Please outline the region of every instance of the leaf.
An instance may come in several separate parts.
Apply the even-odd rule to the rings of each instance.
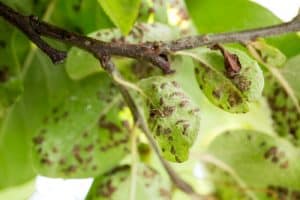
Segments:
[[[65,97],[68,92],[70,82],[69,81],[62,66],[54,66],[50,61],[48,57],[38,50],[36,53],[28,70],[24,77],[24,91],[16,103],[9,109],[2,126],[0,130],[0,188],[18,185],[30,180],[36,176],[32,166],[30,143],[34,133],[40,125],[44,114],[48,111],[48,109],[55,105]]]
[[[30,197],[34,192],[36,190],[35,185],[35,179],[20,185],[14,187],[3,189],[5,190],[0,190],[0,199],[18,200],[22,200],[29,199]]]
[[[278,49],[270,45],[262,39],[260,39],[256,41],[250,43],[251,46],[255,48],[255,49],[259,54],[262,59],[266,65],[272,65],[270,66],[280,67],[285,64],[286,60],[286,56]]]
[[[243,188],[259,197],[256,199],[265,199],[269,196],[277,197],[273,195],[279,195],[283,198],[288,198],[289,194],[292,199],[296,199],[300,193],[299,173],[300,167],[298,160],[300,151],[287,142],[278,138],[259,132],[248,130],[237,130],[235,131],[229,131],[217,137],[210,145],[208,151],[209,155],[205,160],[226,171],[239,182],[245,184]]]
[[[195,0],[185,0],[190,14],[199,32],[204,33],[216,33],[248,29],[267,26],[276,24],[280,22],[280,21],[276,16],[266,9],[259,5],[255,3],[250,1],[240,0],[233,0],[228,3],[227,1],[211,0],[203,0],[199,1]]]
[[[99,3],[102,7],[105,12],[110,18],[114,23],[122,32],[125,35],[129,33],[132,27],[133,26],[138,14],[140,4],[140,0],[108,0],[110,1],[104,0],[98,0]]]
[[[288,138],[294,145],[299,145],[300,129],[300,106],[299,108],[300,91],[298,78],[300,70],[300,56],[296,56],[296,57],[289,59],[283,67],[279,69],[270,68],[272,73],[267,74],[267,83],[265,88],[264,93],[268,101],[270,107],[272,111],[272,116],[274,128],[277,133],[281,136]]]
[[[27,51],[29,46],[29,43],[26,38],[6,23],[0,19],[0,128],[2,121],[6,115],[10,106],[15,103],[16,99],[19,97],[23,90],[23,85],[22,83],[20,69],[21,71],[21,64],[24,60]]]
[[[128,119],[125,119],[120,116],[124,109],[124,107],[120,100],[117,89],[113,85],[111,80],[106,74],[102,73],[79,82],[69,97],[66,98],[61,102],[53,107],[51,111],[43,118],[44,123],[38,130],[33,138],[32,143],[33,156],[35,169],[41,174],[46,176],[55,177],[79,178],[95,176],[107,171],[114,167],[128,152],[128,142],[130,126]]]
[[[234,31],[250,29],[274,25],[281,23],[281,20],[277,17],[270,11],[254,2],[247,0],[231,0],[229,4],[227,1],[211,0],[185,0],[190,15],[199,33],[217,33]],[[287,57],[291,57],[296,55],[300,53],[299,50],[300,37],[294,33],[278,36],[272,37],[266,40],[271,44],[276,47],[284,53]]]
[[[55,8],[52,15],[51,14],[50,22],[58,26],[62,27],[81,33],[86,34],[96,30],[105,28],[109,28],[113,27],[113,24],[107,16],[101,7],[96,0],[81,1],[79,0],[65,0],[63,1],[59,1],[55,4]]]
[[[177,30],[166,25],[161,24],[157,23],[153,24],[145,24],[141,23],[134,26],[134,27],[128,36],[124,37],[118,29],[110,29],[100,30],[93,33],[89,34],[90,37],[100,40],[108,42],[114,41],[115,42],[121,42],[136,43],[134,44],[150,41],[157,41],[157,37],[162,41],[178,38],[178,32]],[[73,46],[69,52],[67,59],[66,69],[71,78],[76,80],[81,79],[87,76],[96,73],[98,73],[103,70],[100,68],[99,61],[89,53]],[[118,63],[125,67],[127,67],[136,63],[132,61],[125,63]],[[115,59],[118,61],[121,59]]]
[[[228,73],[224,63],[225,63],[224,58],[220,53],[204,48],[200,48],[195,50],[181,52],[180,54],[192,57],[195,60],[196,64],[195,70],[196,78],[201,89],[210,101],[217,106],[226,111],[234,113],[244,113],[248,111],[247,101],[254,101],[259,99],[263,90],[264,80],[262,72],[257,63],[241,51],[231,48],[227,48],[228,53],[235,55],[241,66],[241,68],[238,73],[234,72],[236,74],[227,75]]]
[[[152,19],[150,18],[153,17],[155,22],[159,22],[167,24],[168,22],[167,1],[146,0],[142,0],[141,3],[138,16],[138,20],[140,20],[146,22]]]
[[[86,199],[89,200],[100,200],[109,199],[114,200],[125,199],[129,199],[131,182],[130,173],[130,167],[126,165],[115,168],[115,169],[110,172],[96,178],[90,190]],[[162,178],[159,173],[152,168],[142,164],[139,164],[138,167],[136,185],[136,193],[135,195],[136,199],[152,200],[153,199],[161,200],[166,199],[170,199],[171,191],[170,187]]]
[[[158,76],[145,79],[140,82],[139,85],[145,95],[144,99],[143,99],[145,107],[145,114],[150,129],[154,135],[155,140],[157,141],[161,149],[163,155],[167,160],[175,162],[182,162],[188,160],[189,149],[194,142],[199,132],[200,117],[199,113],[200,109],[195,105],[176,81],[171,79]]]

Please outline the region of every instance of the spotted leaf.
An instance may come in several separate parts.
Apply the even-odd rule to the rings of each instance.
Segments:
[[[190,148],[198,135],[200,122],[200,109],[192,101],[177,82],[171,78],[167,78],[156,76],[141,81],[139,85],[145,94],[144,102],[145,106],[145,113],[148,124],[153,134],[161,149],[163,156],[170,161],[181,162],[188,160],[189,148]]]
[[[298,79],[300,70],[300,55],[290,59],[282,68],[278,69],[271,68],[273,73],[275,73],[275,77],[270,73],[266,73],[266,86],[264,90],[264,94],[266,97],[272,112],[273,125],[275,130],[279,135],[284,137],[290,140],[293,144],[298,145],[300,144],[300,105],[299,107],[300,91],[299,83]]]
[[[56,106],[44,117],[43,122],[44,123],[33,138],[32,143],[32,147],[35,167],[40,174],[52,177],[78,177],[76,178],[95,176],[112,168],[128,153],[127,147],[130,124],[122,115],[122,111],[124,111],[124,105],[120,102],[120,98],[109,77],[105,74],[101,74],[79,82],[73,93],[61,103]]]
[[[132,184],[131,180],[130,171],[130,167],[125,165],[118,167],[107,173],[101,176],[96,178],[90,190],[86,199],[89,200],[102,200],[109,199],[113,200],[126,199],[130,199],[130,193]],[[154,199],[161,200],[166,200],[171,198],[171,190],[170,185],[163,180],[159,173],[150,167],[139,163],[137,171],[137,178],[135,183],[136,187],[135,199],[141,199],[150,200]]]
[[[223,133],[215,138],[208,148],[208,154],[204,160],[209,163],[214,165],[218,168],[226,171],[229,175],[235,179],[237,187],[251,197],[256,197],[256,199],[276,199],[276,196],[281,196],[281,199],[298,199],[300,192],[300,182],[298,181],[300,177],[300,165],[298,161],[300,154],[299,150],[286,141],[282,140],[275,136],[268,135],[263,133],[249,130],[237,130]]]
[[[255,48],[255,49],[259,54],[263,61],[266,65],[270,65],[276,67],[280,67],[284,65],[286,61],[286,56],[278,49],[270,45],[262,39],[260,39],[256,41],[250,43],[251,46]]]
[[[226,52],[236,58],[241,66],[234,74],[229,74],[226,68],[226,63],[223,56],[220,52],[204,48],[200,48],[195,50],[182,52],[181,54],[193,57],[196,63],[195,72],[196,78],[200,87],[210,101],[217,106],[226,111],[236,113],[244,113],[248,111],[248,107],[247,102],[257,100],[260,98],[264,84],[264,78],[261,70],[257,63],[242,52],[231,48],[226,48]]]

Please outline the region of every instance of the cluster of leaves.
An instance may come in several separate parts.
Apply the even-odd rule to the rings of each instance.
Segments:
[[[202,186],[191,176],[195,165],[206,164],[205,173],[213,187],[199,193],[211,194],[220,199],[300,199],[299,141],[300,137],[300,89],[297,76],[300,72],[300,37],[296,34],[287,34],[282,36],[247,43],[247,47],[238,44],[218,45],[179,52],[170,56],[171,66],[177,72],[170,75],[163,75],[160,70],[146,62],[123,58],[113,58],[120,72],[136,89],[131,91],[165,159],[178,164],[173,166],[197,189]],[[42,52],[31,45],[24,35],[0,19],[0,190],[23,184],[31,180],[39,174],[50,177],[75,178],[96,177],[86,199],[125,199],[133,194],[138,199],[183,199],[187,198],[174,190],[140,130],[135,127],[131,115],[118,90],[109,76],[103,72],[97,59],[80,49],[67,47],[52,41],[55,46],[68,50],[68,60],[63,64],[55,67]],[[103,41],[123,43],[135,43],[173,40],[187,34],[227,32],[266,26],[280,23],[279,19],[266,9],[248,0],[234,0],[230,2],[214,0],[163,0],[41,0],[37,1],[5,0],[3,2],[23,13],[34,14],[47,21],[70,30],[82,33]],[[130,163],[132,135],[137,136],[138,163]],[[168,13],[176,13],[177,21],[168,19]],[[130,175],[135,167],[136,178]]]

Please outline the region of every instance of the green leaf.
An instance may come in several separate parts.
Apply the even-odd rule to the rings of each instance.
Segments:
[[[298,181],[300,177],[300,165],[298,161],[300,154],[299,149],[295,148],[289,143],[276,137],[271,136],[263,133],[249,130],[237,130],[235,131],[229,131],[217,137],[210,145],[208,151],[208,156],[204,160],[215,165],[220,168],[226,171],[237,181],[238,185],[252,196],[257,197],[257,199],[268,199],[268,195],[280,195],[284,198],[298,199],[295,196],[300,194],[300,182]]]
[[[138,20],[141,21],[146,22],[152,19],[153,17],[155,22],[159,22],[167,24],[168,22],[167,2],[167,1],[146,0],[142,0],[141,3],[138,16]]]
[[[32,167],[30,143],[34,133],[40,125],[43,117],[50,108],[55,105],[65,97],[68,92],[69,85],[70,83],[62,66],[54,66],[46,55],[38,50],[36,53],[24,78],[24,91],[19,100],[9,109],[2,126],[0,130],[0,188],[12,186],[21,184],[37,176]]]
[[[145,114],[149,127],[153,134],[161,149],[163,156],[167,159],[174,162],[182,162],[188,160],[189,149],[195,141],[200,129],[200,117],[199,113],[200,109],[196,106],[176,81],[171,78],[167,78],[156,76],[141,81],[139,85],[145,95],[143,100],[145,105]]]
[[[157,37],[162,41],[170,40],[177,38],[179,34],[177,30],[166,25],[161,24],[157,23],[153,24],[145,24],[141,23],[136,25],[128,36],[124,38],[120,30],[116,29],[110,29],[100,30],[96,32],[89,34],[90,37],[100,40],[108,42],[112,41],[117,42],[117,41],[121,42],[136,43],[134,44],[150,41],[157,41]],[[69,52],[67,60],[66,69],[71,78],[76,80],[81,79],[91,74],[98,73],[102,70],[97,59],[89,53],[73,46]],[[137,63],[132,61],[125,63],[119,63],[120,59],[115,59],[120,66],[128,67],[132,64]]]
[[[259,99],[263,90],[264,80],[262,72],[258,64],[244,53],[236,49],[228,48],[226,50],[237,56],[241,65],[240,71],[233,76],[228,76],[224,62],[224,57],[219,52],[204,48],[200,48],[195,50],[182,52],[181,54],[194,58],[196,65],[195,70],[196,78],[201,89],[210,101],[215,105],[226,111],[234,113],[244,113],[248,111],[247,101],[254,101]]]
[[[138,14],[140,4],[140,0],[108,0],[110,1],[104,0],[98,0],[99,3],[102,7],[105,12],[110,18],[114,23],[122,32],[125,35],[129,33],[132,27],[133,26]]]
[[[259,54],[263,61],[266,65],[272,65],[270,66],[280,67],[285,64],[286,60],[286,56],[278,49],[270,45],[262,39],[260,39],[250,43],[250,45],[255,48],[255,49]]]
[[[116,168],[110,172],[96,178],[90,190],[86,199],[89,200],[102,200],[109,199],[114,200],[125,199],[129,199],[132,184],[131,179],[129,166],[121,166]],[[154,199],[157,200],[170,199],[171,191],[170,185],[165,182],[157,171],[143,164],[139,164],[137,171],[137,178],[135,183],[136,187],[135,199],[139,199],[150,200]]]
[[[259,5],[253,2],[246,0],[231,0],[229,4],[227,1],[211,0],[185,0],[187,7],[192,18],[197,28],[200,33],[216,33],[249,29],[253,28],[262,27],[276,24],[281,22],[276,16],[266,9]]]
[[[199,33],[217,33],[235,31],[256,28],[268,26],[278,24],[282,21],[270,11],[254,2],[247,0],[231,0],[229,4],[228,1],[210,0],[185,0],[190,15]],[[277,36],[267,39],[268,42],[282,51],[285,55],[289,57],[294,56],[300,53],[299,49],[300,37],[294,33],[286,34],[285,35]]]
[[[300,56],[296,56],[296,57],[289,59],[283,67],[279,69],[274,68],[270,67],[271,73],[267,74],[266,78],[266,85],[264,93],[268,101],[270,107],[272,111],[272,116],[274,128],[277,133],[281,136],[288,138],[294,144],[299,145],[300,129],[300,105],[299,107],[300,94],[299,79],[298,79],[300,71]]]
[[[106,28],[110,28],[114,26],[103,10],[96,0],[81,1],[79,0],[65,0],[63,1],[57,1],[52,16],[51,14],[50,22],[54,24],[77,32],[86,34],[96,30]]]
[[[34,192],[36,188],[35,187],[35,179],[20,185],[14,187],[3,189],[5,190],[0,190],[0,199],[18,200],[25,200],[30,198],[30,197]]]
[[[20,69],[21,71],[21,64],[24,60],[26,54],[28,50],[29,44],[28,40],[20,33],[14,30],[12,26],[9,25],[0,19],[0,128],[3,119],[4,119],[8,111],[9,107],[13,104],[23,91],[23,82],[22,84]]]
[[[124,108],[121,103],[118,91],[113,85],[109,76],[103,73],[102,74],[85,79],[78,83],[75,87],[70,96],[66,98],[61,102],[53,107],[43,118],[44,123],[39,129],[33,138],[33,151],[34,165],[39,174],[52,177],[74,177],[78,178],[95,176],[107,171],[114,167],[128,152],[127,146],[128,142],[130,126],[128,120],[121,116]]]

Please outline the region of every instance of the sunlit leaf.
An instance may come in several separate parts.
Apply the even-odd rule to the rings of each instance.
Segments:
[[[161,149],[163,156],[170,161],[178,162],[182,162],[188,159],[189,149],[195,141],[200,129],[200,117],[199,113],[200,109],[195,105],[189,97],[175,80],[157,76],[142,80],[139,85],[145,94],[145,114],[150,128]]]
[[[181,54],[192,57],[195,61],[195,70],[196,78],[201,89],[210,101],[217,106],[229,112],[238,113],[244,113],[248,111],[247,101],[254,101],[259,99],[263,90],[264,80],[262,72],[260,68],[256,62],[244,53],[238,50],[227,47],[227,51],[237,56],[238,59],[241,66],[237,73],[230,75],[224,63],[224,57],[219,52],[204,48],[200,48],[195,50],[182,52]]]
[[[213,141],[208,150],[209,156],[203,159],[219,168],[228,172],[241,185],[237,186],[243,188],[257,196],[257,199],[263,199],[269,197],[276,198],[276,194],[283,198],[298,199],[300,192],[299,174],[300,166],[298,160],[300,152],[289,143],[276,137],[271,136],[260,132],[245,130],[241,130],[239,131],[229,131],[219,136]]]

